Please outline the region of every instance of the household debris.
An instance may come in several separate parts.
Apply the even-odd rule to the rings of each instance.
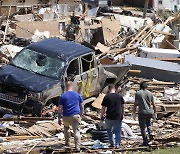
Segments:
[[[179,134],[180,128],[180,88],[179,84],[180,74],[180,53],[180,36],[180,13],[174,14],[165,19],[160,17],[157,12],[152,12],[144,19],[141,12],[135,8],[106,6],[99,5],[97,8],[96,4],[79,3],[79,0],[76,0],[72,3],[60,4],[52,3],[29,5],[17,6],[11,5],[2,5],[2,12],[5,8],[6,12],[2,13],[0,19],[0,64],[4,65],[10,62],[23,48],[32,43],[37,42],[48,38],[57,37],[63,40],[67,40],[82,44],[95,50],[98,67],[104,67],[105,71],[100,73],[110,76],[120,63],[124,66],[124,62],[130,63],[131,67],[128,74],[123,72],[123,76],[115,76],[107,81],[99,95],[95,101],[87,101],[85,114],[82,123],[82,151],[86,153],[108,153],[128,151],[140,151],[169,146],[180,146],[180,138]],[[68,151],[64,147],[64,141],[63,126],[59,126],[56,120],[54,120],[57,116],[57,107],[56,100],[52,100],[43,110],[42,117],[28,117],[32,115],[18,116],[21,112],[14,116],[12,111],[0,107],[0,115],[4,116],[0,121],[0,151],[8,153],[20,153],[24,152],[29,153],[33,152],[38,153],[43,152],[64,153]],[[125,107],[125,114],[122,126],[122,145],[120,149],[114,149],[110,148],[103,142],[108,142],[107,134],[105,130],[101,131],[99,127],[101,103],[106,91],[106,86],[113,81],[115,77],[120,81],[115,83],[121,87],[121,91],[126,102]],[[139,147],[141,140],[140,132],[137,121],[132,120],[132,108],[134,101],[134,96],[139,87],[140,81],[147,81],[150,90],[155,97],[155,101],[157,105],[157,119],[153,119],[153,127],[155,135],[155,139],[151,143],[150,148],[146,147]],[[16,98],[13,87],[9,86],[9,94]],[[95,132],[99,132],[103,133],[104,137],[98,136]],[[88,87],[80,92],[85,92],[88,97]],[[12,77],[12,72],[8,69],[10,72],[6,79]],[[92,76],[87,74],[87,78]],[[94,69],[87,67],[88,70]],[[118,72],[122,72],[120,68]],[[74,152],[74,148],[70,152]],[[8,118],[5,118],[5,113]],[[62,49],[67,52],[65,48]]]

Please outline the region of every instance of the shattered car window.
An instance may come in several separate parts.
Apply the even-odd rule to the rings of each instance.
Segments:
[[[52,58],[37,52],[33,51],[29,49],[25,49],[18,54],[12,61],[13,65],[18,66],[16,67],[22,68],[26,70],[30,71],[46,76],[56,78],[58,78],[61,72],[65,65],[64,61],[63,61],[59,59]]]

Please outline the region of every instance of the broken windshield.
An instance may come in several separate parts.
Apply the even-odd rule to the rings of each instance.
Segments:
[[[16,67],[22,68],[26,70],[30,71],[46,76],[55,78],[59,79],[58,78],[61,72],[65,65],[64,61],[63,61],[59,59],[52,58],[40,53],[33,51],[29,49],[25,49],[19,53],[12,61],[13,65],[18,66]]]

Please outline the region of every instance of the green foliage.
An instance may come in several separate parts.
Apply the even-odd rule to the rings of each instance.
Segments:
[[[141,151],[135,152],[129,152],[126,154],[180,154],[180,147],[175,147],[173,148],[159,149],[149,152],[139,152]]]

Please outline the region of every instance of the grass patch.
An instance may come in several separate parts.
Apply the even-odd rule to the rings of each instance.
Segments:
[[[180,154],[180,145],[179,147],[175,147],[162,149],[158,149],[150,152],[129,152],[126,154]]]
[[[180,154],[180,147],[174,147],[172,148],[160,149],[147,153],[144,154]]]

